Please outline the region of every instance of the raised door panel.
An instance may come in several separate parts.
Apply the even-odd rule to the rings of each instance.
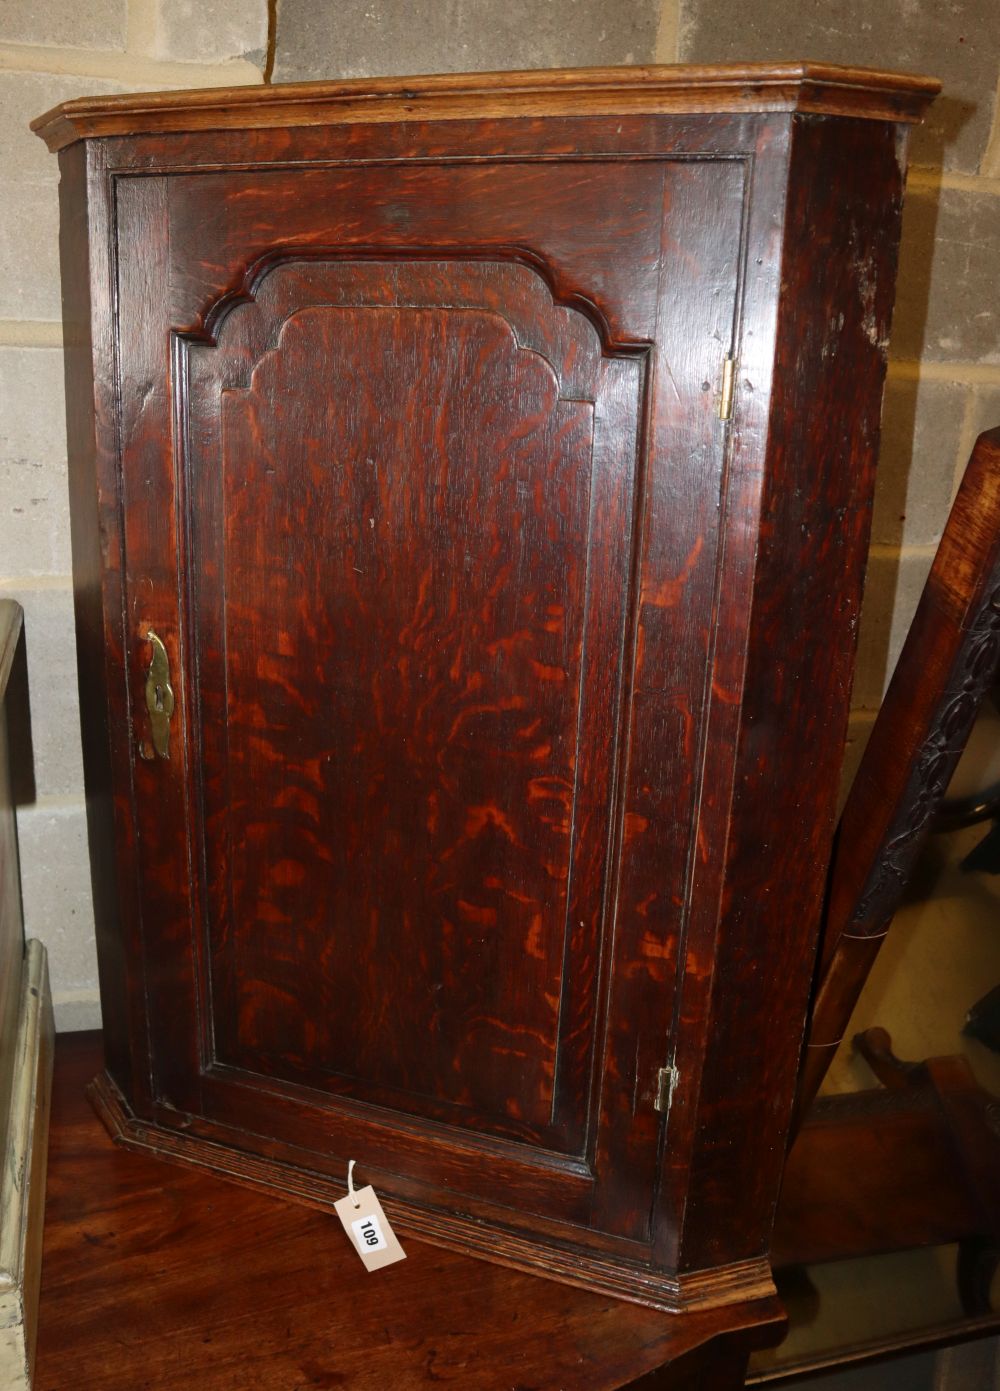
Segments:
[[[251,302],[228,313],[213,344],[187,347],[188,486],[193,604],[187,622],[200,673],[195,755],[201,770],[213,1061],[462,1125],[582,1154],[595,1035],[603,895],[611,827],[609,756],[616,735],[618,689],[609,701],[592,674],[620,668],[644,357],[603,359],[596,329],[579,311],[557,306],[537,271],[514,262],[286,260],[268,266]],[[610,476],[604,466],[608,430],[631,440],[630,453]]]

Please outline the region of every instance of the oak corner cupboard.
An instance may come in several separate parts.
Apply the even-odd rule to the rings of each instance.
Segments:
[[[404,1230],[668,1310],[769,1299],[768,1241],[794,1091],[848,709],[899,232],[907,130],[938,88],[925,77],[794,64],[454,76],[87,99],[66,103],[34,123],[60,160],[74,566],[89,819],[107,1058],[96,1099],[120,1140],[326,1206],[342,1194],[351,1157]]]

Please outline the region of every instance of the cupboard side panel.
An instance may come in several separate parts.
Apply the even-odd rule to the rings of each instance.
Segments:
[[[760,528],[711,1010],[680,1256],[682,1271],[765,1253],[781,1175],[832,837],[838,776],[845,740],[867,545],[899,233],[903,178],[899,139],[894,126],[802,116],[793,118],[774,375],[761,494]]]

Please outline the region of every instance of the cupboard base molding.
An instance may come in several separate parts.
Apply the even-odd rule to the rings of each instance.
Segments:
[[[442,1215],[404,1200],[380,1195],[384,1210],[401,1229],[431,1243],[495,1261],[531,1274],[541,1273],[567,1284],[671,1313],[772,1300],[776,1294],[768,1260],[759,1258],[689,1273],[667,1275],[637,1267],[631,1270],[578,1247],[539,1249],[532,1240],[456,1214]],[[91,1103],[116,1144],[163,1159],[205,1170],[282,1198],[332,1212],[336,1201],[344,1196],[344,1185],[326,1175],[234,1149],[204,1138],[165,1129],[135,1115],[108,1072],[99,1073],[87,1090]]]
[[[41,1263],[48,1127],[53,1055],[54,1029],[45,948],[34,939],[27,944],[23,966],[18,1027],[14,1045],[13,1076],[10,1105],[3,1129],[3,1164],[0,1176],[0,1384],[8,1391],[31,1391]]]

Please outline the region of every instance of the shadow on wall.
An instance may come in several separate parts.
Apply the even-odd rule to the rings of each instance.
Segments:
[[[34,771],[34,752],[32,736],[27,658],[27,631],[23,626],[15,654],[7,689],[7,721],[12,798],[15,806],[24,806],[34,803],[37,795]]]

